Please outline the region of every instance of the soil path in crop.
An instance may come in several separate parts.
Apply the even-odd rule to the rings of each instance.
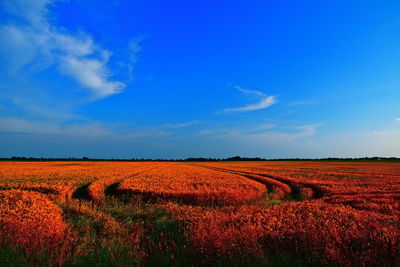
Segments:
[[[116,195],[116,191],[121,181],[134,177],[138,175],[154,169],[161,168],[166,163],[155,163],[151,166],[149,166],[140,170],[139,170],[128,176],[120,178],[108,180],[104,187],[104,192],[103,190],[104,197],[107,196],[114,196]]]
[[[90,200],[89,196],[88,195],[87,188],[89,187],[90,183],[87,183],[83,185],[77,187],[73,193],[72,196],[73,199],[86,200]]]
[[[75,192],[80,189],[72,183],[68,183],[64,185],[59,186],[51,184],[47,184],[41,183],[43,184],[31,184],[9,185],[3,185],[5,186],[0,185],[0,190],[8,190],[15,189],[29,191],[37,192],[46,195],[49,199],[53,200],[57,200],[63,202],[70,200]]]
[[[127,176],[119,177],[108,177],[103,179],[99,179],[94,181],[90,183],[85,184],[77,188],[74,192],[72,197],[81,200],[85,200],[92,201],[96,203],[100,203],[104,200],[106,196],[110,196],[115,195],[115,191],[121,181],[133,177],[150,170],[161,167],[164,164],[160,163],[152,163],[151,165],[138,169],[133,169],[131,174]]]
[[[195,165],[214,170],[223,172],[227,172],[239,175],[256,181],[265,184],[269,190],[269,192],[272,187],[278,199],[288,199],[301,201],[307,199],[318,199],[323,197],[323,192],[319,188],[312,184],[303,184],[301,185],[287,178],[263,173],[256,173],[244,171],[234,170],[225,168],[200,165]]]

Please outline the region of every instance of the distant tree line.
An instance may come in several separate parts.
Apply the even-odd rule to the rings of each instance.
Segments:
[[[153,161],[178,162],[212,162],[235,161],[389,161],[396,162],[400,161],[400,158],[394,157],[371,157],[349,158],[330,157],[328,158],[281,158],[271,159],[256,157],[243,157],[237,156],[225,158],[215,158],[195,157],[191,157],[184,159],[166,159],[162,158],[158,159],[136,158],[128,159],[104,159],[83,157],[79,158],[72,157],[64,158],[26,157],[22,157],[15,156],[8,158],[0,158],[0,161],[107,161],[130,162]]]

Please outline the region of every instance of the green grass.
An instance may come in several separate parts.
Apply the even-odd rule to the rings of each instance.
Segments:
[[[148,256],[140,263],[147,266],[192,266],[194,265],[186,247],[183,230],[167,211],[153,203],[145,202],[141,201],[140,197],[128,199],[108,198],[101,208],[102,211],[113,216],[116,219],[128,227],[132,225],[139,224],[143,225],[144,236],[142,240],[142,245],[145,251]]]
[[[291,193],[288,197],[287,200],[294,201],[302,201],[304,198],[304,193],[301,189],[300,187],[295,186],[291,186]]]
[[[87,201],[82,201],[81,204],[89,208],[102,212],[111,216],[125,228],[129,230],[141,225],[140,252],[122,235],[111,236],[104,234],[102,221],[95,217],[82,213],[76,211],[76,206],[71,206],[67,203],[59,204],[64,212],[65,219],[78,234],[78,241],[73,257],[65,264],[73,266],[192,266],[194,265],[186,247],[183,230],[167,211],[154,203],[145,202],[139,198],[121,198],[109,197],[101,204],[96,206]]]
[[[22,248],[11,248],[9,243],[5,243],[7,244],[2,248],[0,248],[0,266],[8,266],[12,267],[23,266],[28,266],[28,261]]]
[[[175,221],[165,209],[153,202],[147,202],[139,197],[126,198],[122,197],[107,196],[103,203],[96,205],[90,201],[81,200],[68,203],[58,203],[63,211],[65,220],[69,223],[77,238],[70,257],[64,262],[63,266],[194,266],[304,266],[317,265],[316,263],[300,255],[291,256],[285,253],[276,254],[254,255],[247,254],[239,249],[233,258],[229,258],[222,255],[206,255],[194,250],[184,233],[185,226]],[[0,250],[0,266],[58,266],[57,262],[47,260],[43,258],[38,258],[34,261],[29,261],[21,249],[13,249],[6,247]],[[110,216],[118,222],[128,232],[112,234],[104,230],[104,222],[101,218],[80,212],[78,202],[87,209],[98,211]],[[261,205],[277,205],[284,202],[273,199],[273,189],[260,201]],[[140,229],[139,248],[130,242],[126,234],[136,230]]]

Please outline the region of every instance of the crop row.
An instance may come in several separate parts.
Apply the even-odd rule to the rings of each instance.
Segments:
[[[181,222],[192,249],[206,258],[235,257],[239,255],[255,255],[262,256],[266,254],[270,257],[286,255],[305,255],[305,262],[321,261],[326,264],[331,265],[357,266],[361,264],[366,265],[375,265],[396,264],[400,250],[400,224],[398,217],[382,215],[365,211],[359,211],[346,206],[330,205],[318,200],[310,202],[293,202],[267,208],[253,205],[222,209],[187,206],[181,206],[171,203],[165,205],[173,215],[175,219]]]
[[[272,177],[277,180],[287,184],[296,186],[303,190],[311,189],[329,204],[347,205],[357,209],[364,210],[375,211],[381,213],[387,210],[387,214],[396,214],[400,213],[399,201],[400,193],[400,176],[393,174],[400,170],[399,165],[390,163],[370,163],[361,165],[352,163],[291,162],[272,162],[240,163],[203,163],[199,166],[204,166],[222,169],[228,171],[235,171],[239,173],[247,173],[261,176]],[[344,176],[343,169],[349,172]],[[357,173],[352,175],[349,170]],[[364,173],[360,177],[360,172]]]
[[[22,247],[26,255],[39,255],[46,253],[48,257],[53,257],[62,258],[66,256],[61,254],[67,254],[69,247],[68,241],[73,241],[73,238],[68,237],[67,226],[63,219],[61,209],[53,203],[44,195],[36,192],[20,190],[0,190],[0,247],[5,246],[7,242],[13,248]]]
[[[145,168],[157,164],[155,163],[140,163],[102,162],[85,162],[81,163],[61,162],[2,162],[0,165],[0,190],[15,189],[34,191],[46,194],[53,200],[64,201],[71,199],[74,192],[81,186],[90,183],[89,191],[94,200],[101,200],[104,196],[104,187],[125,177],[128,177],[136,172]]]
[[[236,204],[243,203],[261,198],[266,192],[266,187],[262,184],[252,180],[236,174],[219,172],[201,167],[188,165],[183,163],[170,163],[159,168],[152,169],[122,181],[117,188],[117,194],[141,195],[149,199],[158,199],[156,198],[171,200],[171,199],[186,203],[199,204]]]
[[[142,255],[151,256],[142,242],[163,247],[167,246],[162,239],[154,241],[153,226],[146,226],[147,231],[136,221],[138,217],[152,218],[139,209],[129,207],[134,204],[127,199],[110,198],[104,201],[106,189],[116,195],[135,196],[135,200],[152,200],[147,205],[167,210],[183,229],[186,237],[184,246],[194,255],[200,255],[206,263],[213,264],[216,258],[255,255],[272,257],[284,254],[301,255],[310,263],[316,261],[332,265],[396,265],[400,252],[400,175],[400,164],[374,163],[261,162],[187,163],[181,163],[63,162],[37,162],[33,163],[0,163],[0,249],[9,241],[13,248],[22,247],[26,255],[37,255],[45,253],[61,262],[73,253],[84,256],[121,243],[132,249],[127,255]],[[72,193],[83,188],[90,199],[100,205],[95,205],[89,201],[79,201],[71,198]],[[282,202],[255,201],[265,197],[267,188],[279,199],[286,200]],[[298,188],[304,196],[295,201],[291,198]],[[112,252],[113,257],[118,254],[118,246]],[[163,222],[164,218],[151,224]],[[128,212],[138,212],[134,216]],[[269,206],[272,202],[279,205]],[[63,207],[62,211],[55,203]]]

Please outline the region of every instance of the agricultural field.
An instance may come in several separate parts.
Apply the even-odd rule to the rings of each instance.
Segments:
[[[387,162],[314,162],[308,161],[240,162],[0,162],[0,266],[234,266],[400,266],[400,164]]]

